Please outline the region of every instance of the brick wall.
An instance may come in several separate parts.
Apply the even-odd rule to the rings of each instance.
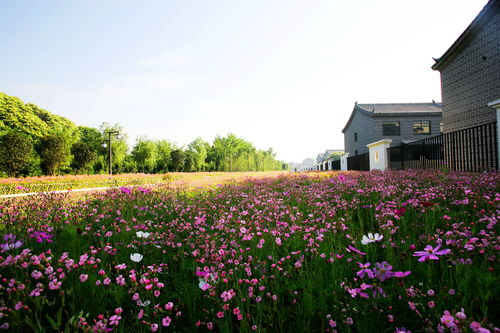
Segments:
[[[370,150],[365,146],[368,144],[376,141],[373,129],[373,118],[367,116],[360,113],[361,112],[356,112],[348,128],[344,134],[344,149],[345,153],[349,153],[351,157],[354,156],[357,149],[359,155],[367,152]],[[357,141],[354,140],[354,133],[357,133]]]
[[[486,106],[490,102],[500,98],[500,13],[497,12],[482,28],[479,32],[441,71],[443,124],[445,133],[495,121],[497,116],[494,108]]]
[[[441,115],[411,115],[405,116],[397,115],[383,115],[379,114],[372,117],[368,117],[360,112],[356,112],[349,127],[344,134],[345,152],[354,157],[356,149],[360,155],[369,151],[366,145],[383,139],[389,139],[394,140],[390,147],[398,145],[403,141],[415,141],[434,136],[440,135],[440,125]],[[400,121],[400,136],[391,136],[383,135],[382,125],[384,121]],[[431,125],[431,133],[428,135],[417,135],[413,134],[413,121],[430,121]],[[358,133],[357,138],[357,142],[354,141],[354,133]]]
[[[375,132],[376,141],[384,139],[392,139],[391,147],[393,147],[401,144],[401,141],[416,141],[439,135],[440,135],[440,127],[441,115],[426,115],[418,116],[414,115],[404,116],[394,116],[386,115],[382,116],[378,116],[375,120],[373,131]],[[385,121],[400,121],[400,136],[390,135],[383,135],[383,130],[382,126]],[[417,121],[430,121],[430,134],[413,134],[413,123]]]

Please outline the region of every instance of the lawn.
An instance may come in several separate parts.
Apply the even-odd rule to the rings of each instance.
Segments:
[[[2,238],[0,258],[0,328],[12,331],[165,332],[215,331],[220,332],[496,332],[500,324],[500,281],[497,274],[499,245],[497,220],[499,215],[499,173],[463,173],[407,170],[407,171],[285,174],[248,178],[227,174],[225,182],[201,182],[192,187],[182,182],[175,186],[120,187],[78,198],[65,194],[50,194],[0,201],[0,234]]]

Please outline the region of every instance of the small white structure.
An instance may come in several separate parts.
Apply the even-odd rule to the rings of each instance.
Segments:
[[[343,171],[348,171],[348,169],[347,158],[349,157],[349,153],[346,153],[340,156],[340,170]]]
[[[388,169],[389,165],[389,159],[387,147],[388,149],[393,140],[387,139],[383,139],[369,144],[367,146],[369,149],[370,166],[370,170],[384,170]]]
[[[496,109],[497,129],[497,140],[498,160],[498,166],[500,169],[500,99],[498,99],[489,103],[488,102],[488,106],[492,107]]]

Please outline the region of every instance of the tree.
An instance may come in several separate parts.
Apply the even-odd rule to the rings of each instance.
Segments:
[[[88,143],[80,141],[72,145],[71,151],[73,158],[71,165],[73,170],[79,173],[93,173],[93,166],[97,159],[98,155],[96,147]]]
[[[184,169],[186,160],[187,157],[185,152],[180,149],[176,149],[171,152],[171,163],[170,170],[177,172],[181,171]]]
[[[173,150],[177,149],[175,145],[166,140],[162,139],[164,140],[159,140],[155,142],[156,146],[157,158],[156,163],[156,167],[155,171],[158,173],[163,173],[168,172],[171,165],[172,164],[171,153]]]
[[[192,167],[193,171],[206,171],[208,167],[207,160],[208,152],[210,148],[209,143],[198,137],[192,142],[188,146],[188,152],[190,153],[193,160],[193,164]]]
[[[71,156],[68,148],[68,144],[64,136],[52,134],[44,137],[40,140],[40,154],[42,158],[42,164],[45,170],[45,172],[51,175],[59,174],[61,167],[65,165],[69,160]]]
[[[143,172],[153,172],[156,166],[157,154],[156,146],[154,142],[145,138],[146,137],[140,137],[137,141],[132,151],[132,159],[136,162],[138,169]]]
[[[8,132],[0,137],[0,168],[10,176],[16,177],[24,167],[28,165],[29,161],[33,158],[34,148],[30,138],[24,134],[16,132]]]

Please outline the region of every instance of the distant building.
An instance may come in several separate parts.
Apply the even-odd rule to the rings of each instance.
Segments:
[[[344,151],[341,149],[328,149],[323,153],[321,153],[317,155],[316,160],[316,170],[323,171],[329,170],[333,170],[332,165],[331,163],[336,160],[340,160],[340,156]]]
[[[352,156],[369,152],[366,145],[383,139],[391,139],[393,146],[422,139],[441,134],[441,104],[434,102],[431,103],[404,103],[382,104],[359,104],[355,103],[354,108],[348,121],[343,129],[344,137],[345,152]]]
[[[451,46],[435,63],[431,68],[439,71],[441,75],[443,126],[445,133],[480,125],[496,121],[496,112],[494,108],[488,106],[488,104],[500,98],[500,0],[490,0],[468,27]]]
[[[294,172],[307,171],[311,171],[316,170],[315,160],[311,158],[306,158],[308,159],[304,159],[301,163],[293,163],[295,162],[290,163],[290,171]]]

